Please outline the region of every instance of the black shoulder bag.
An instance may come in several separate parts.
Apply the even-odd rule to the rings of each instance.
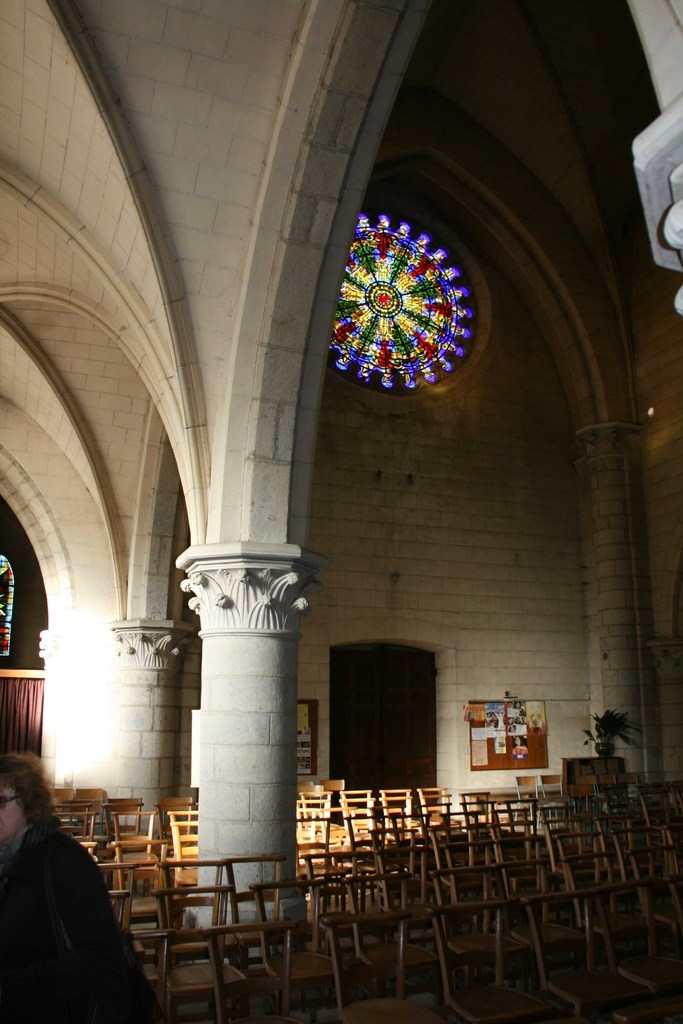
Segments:
[[[153,987],[142,969],[134,950],[129,934],[119,930],[125,967],[125,972],[129,1001],[128,1011],[122,1015],[118,1008],[112,1016],[111,1008],[106,1005],[106,995],[98,994],[87,1015],[87,1024],[156,1024],[162,1016]],[[53,887],[48,856],[45,861],[44,878],[45,892],[53,931],[58,949],[62,952],[70,951],[73,947],[57,909]]]

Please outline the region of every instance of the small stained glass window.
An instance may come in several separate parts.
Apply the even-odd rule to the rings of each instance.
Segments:
[[[10,652],[11,629],[14,593],[14,578],[11,566],[8,560],[4,555],[0,555],[0,656],[8,656]]]
[[[442,248],[431,249],[428,234],[411,239],[411,227],[403,221],[393,230],[388,216],[382,214],[374,227],[366,215],[360,214],[339,297],[330,350],[335,368],[343,372],[355,372],[362,382],[381,385],[384,389],[415,389],[420,383],[436,384],[468,355],[472,333],[468,324],[473,318],[472,309],[464,303],[470,295],[458,267],[445,265],[446,253]]]

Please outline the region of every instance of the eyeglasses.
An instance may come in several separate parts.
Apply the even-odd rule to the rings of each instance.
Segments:
[[[5,809],[10,802],[15,801],[19,799],[18,794],[13,796],[0,796],[0,810]]]

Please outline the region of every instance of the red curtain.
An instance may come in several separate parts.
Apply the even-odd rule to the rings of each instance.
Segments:
[[[44,680],[39,678],[0,677],[0,753],[19,751],[27,751],[40,755],[42,747],[43,698]]]

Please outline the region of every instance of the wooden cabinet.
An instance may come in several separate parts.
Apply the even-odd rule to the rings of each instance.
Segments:
[[[567,794],[569,786],[586,782],[591,782],[605,775],[616,775],[624,772],[624,757],[579,757],[562,759],[562,780],[563,792]]]

